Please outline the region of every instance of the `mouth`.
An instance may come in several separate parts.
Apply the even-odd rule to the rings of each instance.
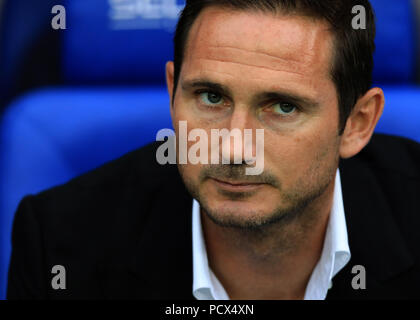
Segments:
[[[249,182],[233,181],[226,181],[214,178],[210,178],[211,181],[219,188],[232,192],[245,192],[254,191],[260,188],[266,184],[264,183],[253,183]]]

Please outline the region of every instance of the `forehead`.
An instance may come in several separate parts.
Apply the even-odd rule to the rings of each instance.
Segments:
[[[247,79],[262,80],[275,78],[280,84],[281,80],[294,81],[299,85],[314,88],[314,77],[318,85],[321,80],[330,81],[330,72],[333,37],[326,22],[315,20],[303,16],[233,10],[217,7],[208,7],[199,15],[191,28],[186,46],[183,67],[188,74],[193,73],[201,77],[205,72],[232,77]]]

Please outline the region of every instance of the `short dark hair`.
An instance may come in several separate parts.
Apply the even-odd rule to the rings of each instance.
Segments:
[[[198,15],[206,8],[212,6],[226,7],[236,10],[247,10],[298,15],[326,21],[328,22],[334,35],[334,55],[331,67],[331,77],[337,91],[340,118],[339,119],[339,130],[342,135],[346,122],[358,99],[366,93],[371,87],[372,78],[375,29],[375,20],[373,10],[368,0],[187,0],[178,22],[174,38],[174,80],[173,97],[175,96],[189,32]],[[362,5],[366,11],[366,29],[355,30],[352,26],[353,15],[352,8],[357,5]]]

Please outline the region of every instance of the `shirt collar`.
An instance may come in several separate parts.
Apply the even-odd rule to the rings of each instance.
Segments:
[[[323,248],[320,259],[314,269],[307,286],[305,294],[305,300],[323,300],[332,286],[332,279],[348,262],[351,256],[348,241],[347,228],[346,224],[343,200],[342,196],[341,181],[339,170],[337,168],[332,207],[326,232]]]
[[[334,189],[333,202],[320,259],[313,271],[307,286],[305,293],[305,300],[312,300],[325,299],[329,288],[331,288],[333,277],[347,264],[350,259],[350,251],[348,243],[347,230],[345,218],[340,176],[338,168],[337,170]],[[227,294],[222,285],[209,267],[205,243],[203,235],[202,228],[199,203],[193,198],[192,218],[193,264],[193,294],[196,299],[201,300],[225,300],[229,299]]]
[[[206,248],[202,230],[200,211],[200,204],[193,198],[192,230],[193,234],[192,236],[193,246],[193,294],[196,299],[201,300],[229,300],[228,296],[223,287],[208,265],[208,261]]]

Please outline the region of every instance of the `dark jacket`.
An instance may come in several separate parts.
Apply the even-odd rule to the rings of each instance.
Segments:
[[[79,298],[192,299],[192,237],[191,226],[192,198],[186,190],[175,165],[160,166],[155,159],[156,143],[128,154],[66,184],[23,199],[16,213],[12,234],[13,247],[9,274],[8,299],[31,298],[72,299]],[[340,171],[351,258],[350,262],[335,277],[327,299],[420,298],[420,145],[410,140],[382,135],[374,135],[367,147],[355,157],[340,162]],[[66,271],[66,289],[54,290],[51,285],[53,265],[63,265]],[[352,286],[352,268],[356,265],[363,265],[366,271],[366,289],[355,290]]]

